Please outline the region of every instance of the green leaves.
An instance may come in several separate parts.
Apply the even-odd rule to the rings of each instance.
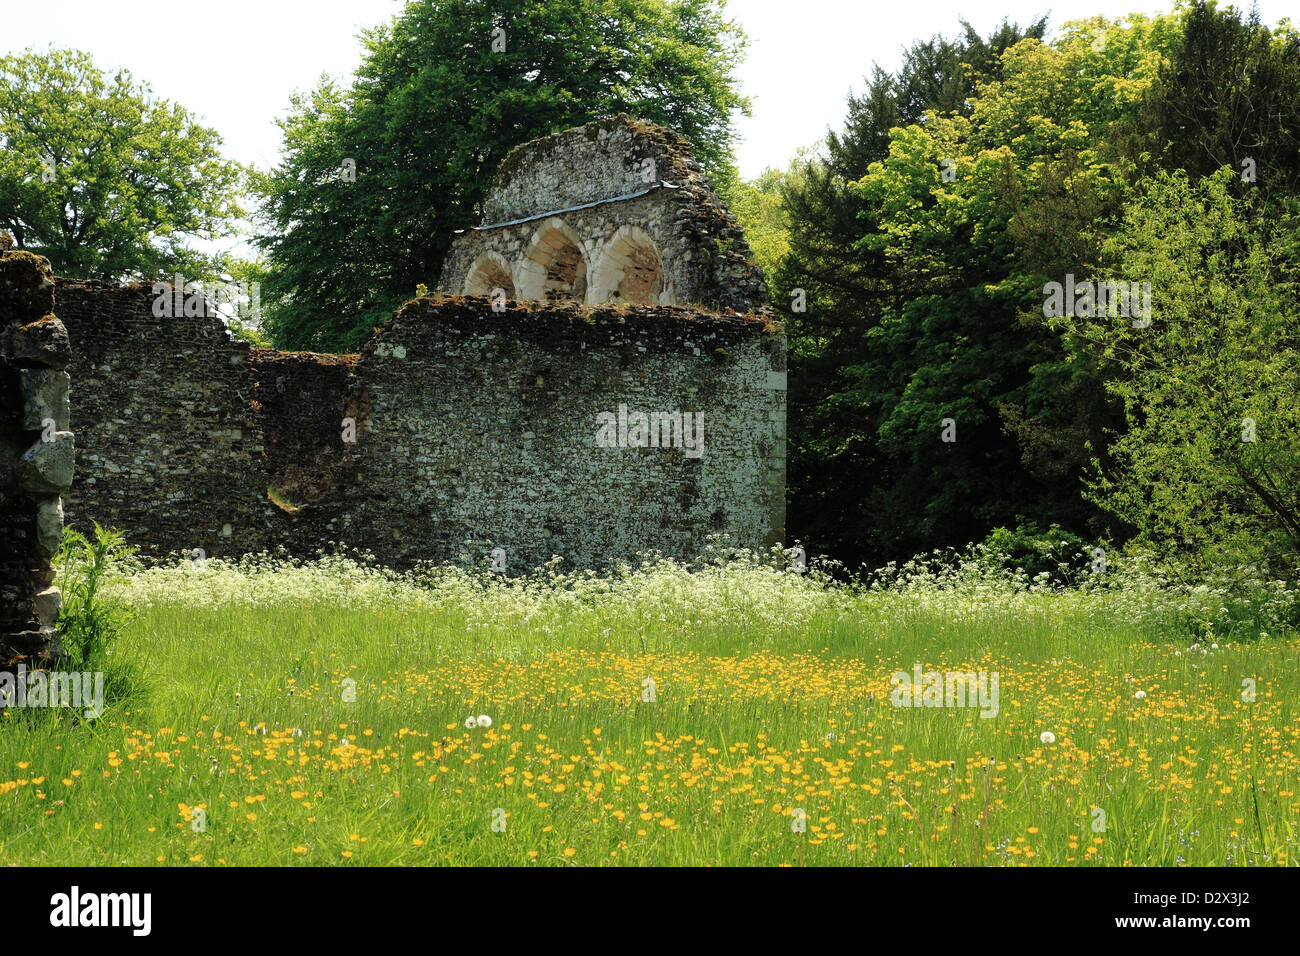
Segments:
[[[182,107],[152,97],[147,86],[135,86],[129,73],[103,74],[86,53],[55,48],[47,52],[0,57],[0,228],[12,231],[20,246],[47,256],[60,275],[100,279],[151,278],[179,271],[202,276],[214,264],[190,248],[191,238],[211,239],[229,233],[231,221],[243,214],[235,199],[244,171],[219,157],[221,140],[214,131],[201,126]]]
[[[65,647],[74,654],[78,664],[101,666],[131,615],[120,602],[103,596],[102,588],[108,579],[128,568],[137,549],[127,545],[123,532],[103,528],[95,522],[92,535],[88,536],[70,527],[65,527],[63,545],[55,560],[62,599],[58,628]]]
[[[1111,270],[1152,284],[1153,321],[1147,329],[1109,318],[1061,320],[1083,349],[1104,354],[1123,370],[1110,386],[1126,405],[1127,429],[1111,447],[1115,462],[1092,482],[1090,494],[1098,504],[1136,526],[1148,543],[1206,558],[1240,555],[1294,564],[1300,545],[1300,354],[1300,315],[1293,285],[1295,216],[1257,192],[1239,196],[1239,174],[1227,167],[1196,183],[1184,171],[1156,176],[1126,206],[1123,222],[1104,246]]]
[[[979,539],[995,524],[1014,524],[1018,515],[1082,523],[1084,510],[1072,479],[1036,465],[1047,453],[1026,464],[1028,441],[1007,433],[1018,413],[1022,436],[1040,436],[1047,427],[1084,429],[1076,420],[1092,408],[1071,390],[1056,400],[1038,370],[1061,358],[1049,332],[1020,322],[1033,286],[1011,227],[1034,193],[1033,152],[1019,153],[1013,139],[983,129],[1026,82],[1012,67],[1060,56],[1041,46],[1045,21],[1023,30],[1006,23],[986,39],[969,28],[955,41],[935,39],[912,46],[897,77],[876,70],[867,93],[850,102],[847,134],[829,136],[825,159],[788,178],[785,198],[791,214],[790,252],[773,290],[806,289],[809,312],[791,317],[791,525],[847,560],[881,561],[935,546]],[[941,441],[942,421],[956,420],[956,442]],[[1018,94],[1043,111],[1035,89]],[[843,501],[858,503],[846,516]]]
[[[868,94],[850,103],[847,135],[829,137],[826,156],[787,181],[791,245],[775,286],[806,289],[810,312],[792,317],[792,521],[812,540],[848,558],[882,559],[976,539],[998,524],[1057,522],[1080,533],[1129,534],[1136,528],[1166,546],[1199,552],[1214,539],[1260,543],[1295,520],[1294,425],[1282,407],[1287,394],[1294,403],[1294,309],[1300,212],[1288,192],[1297,95],[1282,103],[1300,73],[1293,30],[1269,31],[1199,3],[1174,14],[1074,21],[1048,44],[1041,29],[916,44],[897,78],[876,71]],[[1179,289],[1165,306],[1181,316],[1176,331],[1134,329],[1128,317],[1094,329],[1086,322],[1043,322],[1044,285],[1070,276]],[[1244,190],[1234,165],[1211,192],[1188,193],[1198,177],[1216,173],[1228,141],[1259,143],[1272,211],[1233,206]],[[1188,165],[1193,177],[1147,193],[1158,162]],[[1241,443],[1248,406],[1270,421],[1271,442]],[[1274,114],[1266,124],[1248,99],[1256,86]],[[943,419],[956,421],[956,442],[938,441]],[[834,502],[858,501],[860,513],[844,521]]]
[[[1300,35],[1283,27],[1275,33],[1260,24],[1256,13],[1244,19],[1237,10],[1199,1],[1189,5],[1181,35],[1166,62],[1161,65],[1158,82],[1150,103],[1150,119],[1163,141],[1162,161],[1166,168],[1183,168],[1199,178],[1226,166],[1243,173],[1243,162],[1250,159],[1258,186],[1276,195],[1300,191]]]

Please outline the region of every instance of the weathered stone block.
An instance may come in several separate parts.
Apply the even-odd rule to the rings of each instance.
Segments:
[[[69,369],[72,382],[72,428],[76,436],[76,474],[63,502],[66,522],[88,532],[92,520],[124,530],[152,555],[203,548],[209,556],[230,556],[276,546],[280,531],[295,538],[301,533],[270,501],[259,411],[268,390],[279,397],[274,376],[261,382],[248,359],[248,345],[232,339],[217,314],[154,316],[152,285],[145,283],[125,285],[59,278],[56,308],[75,349]],[[315,415],[325,410],[309,399],[285,413],[285,428],[315,429]],[[219,535],[225,522],[235,525],[232,538]],[[332,413],[331,431],[342,427]]]
[[[33,609],[38,621],[44,626],[53,626],[57,623],[61,602],[61,591],[56,587],[48,587],[35,594],[33,601]]]
[[[9,351],[14,362],[19,365],[34,365],[60,369],[65,368],[71,360],[71,350],[67,330],[63,323],[52,315],[48,315],[38,321],[17,327],[10,334]]]
[[[38,504],[36,523],[38,548],[42,556],[48,559],[58,552],[62,542],[64,522],[64,517],[61,499],[57,497],[41,499]]]
[[[18,479],[20,487],[29,492],[41,495],[60,494],[70,487],[74,472],[74,439],[71,432],[63,431],[55,433],[53,441],[38,441],[23,455],[18,464]]]
[[[35,629],[5,634],[0,634],[0,648],[8,654],[19,656],[32,656],[49,651],[49,634],[43,630]]]
[[[65,371],[46,368],[20,370],[20,386],[24,399],[22,427],[29,430],[44,430],[52,420],[56,431],[67,431],[69,427],[69,405],[70,375]]]

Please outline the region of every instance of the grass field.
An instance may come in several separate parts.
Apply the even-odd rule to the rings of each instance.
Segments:
[[[6,709],[0,717],[0,863],[45,865],[702,864],[741,865],[1290,865],[1300,811],[1300,639],[1233,621],[1233,607],[1212,588],[1177,588],[1133,574],[1118,587],[1054,588],[967,569],[949,575],[899,572],[887,589],[847,586],[742,559],[691,571],[666,563],[605,577],[541,575],[511,582],[449,569],[406,578],[331,559],[308,565],[181,565],[133,573],[108,589],[135,614],[112,656],[113,680],[130,686],[96,721],[61,710]],[[999,676],[998,715],[984,718],[977,706],[895,707],[891,674],[930,671],[994,672]]]

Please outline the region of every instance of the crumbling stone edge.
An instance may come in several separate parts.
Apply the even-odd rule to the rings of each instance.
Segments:
[[[74,438],[70,429],[68,368],[72,355],[67,329],[54,314],[55,283],[50,261],[28,251],[13,249],[13,237],[0,232],[0,665],[24,659],[40,663],[64,654],[57,630],[61,600],[52,560],[60,548],[63,532],[62,494],[71,486],[74,464]]]

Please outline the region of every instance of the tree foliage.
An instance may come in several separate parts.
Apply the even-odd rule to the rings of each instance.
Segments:
[[[153,97],[148,85],[137,85],[126,70],[107,76],[86,53],[65,49],[53,50],[0,57],[0,228],[12,232],[19,246],[48,257],[59,275],[107,280],[168,275],[178,271],[195,277],[212,271],[216,261],[194,249],[193,240],[210,240],[229,233],[242,211],[237,201],[243,171],[237,164],[221,159],[219,134],[199,124],[182,106]]]
[[[1133,533],[1182,551],[1206,554],[1213,542],[1275,555],[1292,553],[1296,503],[1295,420],[1282,407],[1294,398],[1294,310],[1286,302],[1300,238],[1295,228],[1300,96],[1300,56],[1289,24],[1270,32],[1254,18],[1198,1],[1167,15],[1072,21],[1049,43],[1041,24],[915,45],[897,77],[877,70],[866,93],[850,101],[846,132],[830,137],[824,154],[784,178],[790,245],[772,285],[777,306],[789,310],[793,289],[806,290],[808,312],[791,314],[791,522],[797,534],[844,559],[876,562],[979,539],[992,528],[1056,524],[1066,532],[1113,536]],[[1044,320],[1046,283],[1152,282],[1159,330],[1112,329],[1122,347],[1096,327]],[[1233,442],[1253,407],[1259,441]],[[1248,155],[1258,179],[1238,176]]]
[[[1061,318],[1080,352],[1103,355],[1126,372],[1111,379],[1108,387],[1123,400],[1128,426],[1111,447],[1113,464],[1092,477],[1090,493],[1098,504],[1136,526],[1144,539],[1163,549],[1217,561],[1245,556],[1295,568],[1300,557],[1300,444],[1300,261],[1294,256],[1300,217],[1265,200],[1261,192],[1239,195],[1239,175],[1229,167],[1196,182],[1183,170],[1162,174],[1145,183],[1126,208],[1123,223],[1106,242],[1106,253],[1118,273],[1148,281],[1154,290],[1151,324],[1141,328],[1109,316]]]
[[[1141,99],[1175,30],[1169,20],[1137,18],[1124,30],[1099,20],[1070,25],[1058,41],[1044,45],[1042,20],[1023,30],[1007,23],[985,40],[968,27],[959,41],[932,40],[911,49],[898,78],[877,71],[868,92],[851,102],[846,134],[831,137],[824,158],[808,164],[786,193],[792,221],[791,250],[774,286],[782,298],[798,287],[807,293],[807,312],[792,314],[792,523],[815,544],[851,560],[883,561],[932,547],[977,540],[995,526],[1028,520],[1088,528],[1095,514],[1082,499],[1079,471],[1088,461],[1087,448],[1117,413],[1101,387],[1098,367],[1067,357],[1057,335],[1032,316],[1043,274],[1086,271],[1096,257],[1095,223],[1115,212],[1135,165],[1133,139]],[[943,441],[946,419],[954,421],[956,442]],[[836,503],[858,504],[847,516]]]
[[[1162,143],[1161,158],[1166,169],[1183,169],[1195,177],[1210,175],[1225,166],[1244,173],[1247,164],[1261,188],[1293,194],[1300,190],[1300,35],[1285,22],[1275,33],[1260,23],[1256,11],[1244,18],[1236,8],[1220,9],[1215,3],[1199,0],[1187,7],[1177,44],[1162,67],[1150,100],[1149,122]]]

